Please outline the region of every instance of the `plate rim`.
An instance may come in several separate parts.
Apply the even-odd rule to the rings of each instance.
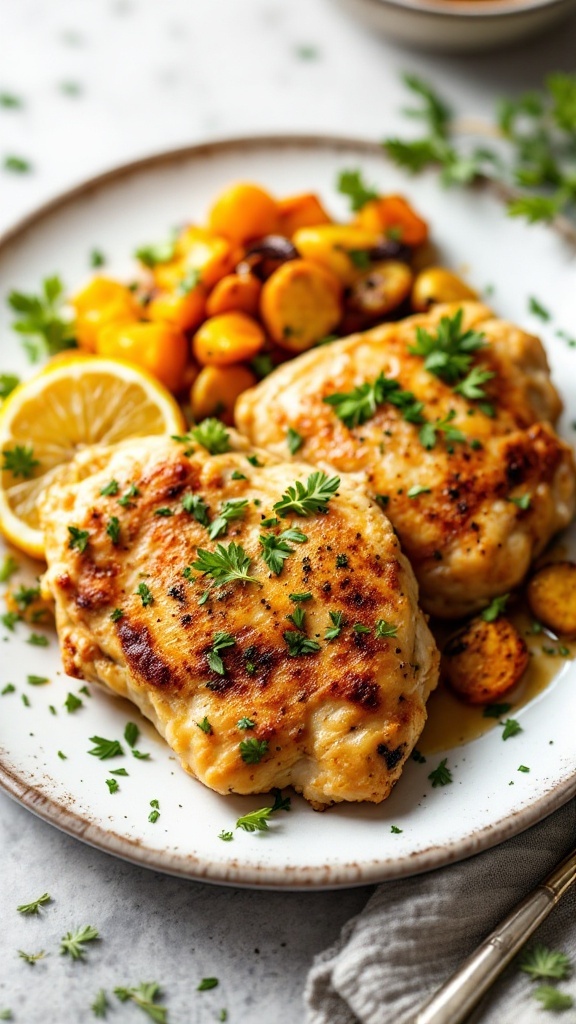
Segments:
[[[30,785],[4,761],[0,752],[0,789],[22,806],[61,831],[103,852],[144,868],[187,879],[237,887],[299,891],[344,888],[375,884],[415,875],[454,863],[489,849],[535,825],[576,796],[576,770],[556,784],[549,792],[507,818],[474,831],[464,839],[412,853],[399,860],[391,858],[369,862],[311,867],[292,865],[239,864],[235,858],[225,865],[196,857],[154,849],[99,825],[43,791],[40,785]],[[69,205],[108,185],[144,171],[192,159],[200,159],[236,151],[247,152],[268,147],[332,150],[354,150],[359,153],[389,161],[381,142],[347,135],[303,133],[256,133],[232,136],[162,150],[116,165],[58,193],[20,218],[0,234],[0,256],[5,255],[11,245],[20,241],[30,229]],[[574,236],[560,219],[547,226],[572,243]],[[484,178],[479,184],[501,199],[508,194],[496,183]]]

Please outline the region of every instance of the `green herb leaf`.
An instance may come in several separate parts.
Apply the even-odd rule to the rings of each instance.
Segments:
[[[330,611],[329,616],[332,626],[327,629],[324,635],[324,640],[329,642],[339,637],[346,623],[343,611]]]
[[[213,455],[225,453],[230,450],[230,445],[229,434],[224,425],[221,421],[215,418],[207,418],[194,428],[190,432],[194,439],[206,449],[209,453]]]
[[[91,1007],[94,1017],[103,1019],[106,1018],[108,1009],[111,1008],[104,989],[100,989]]]
[[[118,756],[124,755],[124,751],[120,743],[116,740],[111,740],[97,736],[90,737],[90,742],[96,744],[88,753],[103,760]]]
[[[452,385],[467,376],[472,360],[472,354],[486,345],[485,336],[481,333],[471,330],[464,331],[462,327],[463,310],[459,309],[452,317],[446,316],[442,317],[434,335],[420,327],[416,327],[416,344],[408,348],[410,353],[424,358],[424,368],[445,382]]]
[[[76,347],[74,336],[74,325],[72,319],[64,310],[64,285],[58,276],[44,278],[41,291],[39,295],[13,291],[8,295],[8,304],[19,317],[11,324],[14,330],[33,342],[32,354],[55,355],[64,350]]]
[[[218,834],[218,838],[226,842],[229,842],[233,840],[233,832],[223,830]]]
[[[64,705],[69,713],[72,713],[78,709],[83,706],[83,701],[78,697],[72,693],[69,692],[64,703]]]
[[[5,399],[13,392],[20,382],[20,378],[17,376],[12,374],[0,373],[0,399]]]
[[[143,608],[150,606],[154,603],[154,598],[150,590],[147,585],[142,581],[138,586],[136,592],[141,598]]]
[[[412,500],[422,494],[427,494],[432,493],[430,488],[423,486],[419,485],[415,485],[407,491],[407,497]]]
[[[287,488],[280,501],[274,504],[273,509],[282,518],[289,514],[306,517],[326,511],[326,506],[340,485],[340,477],[328,477],[323,471],[314,471],[308,478],[305,485],[298,479],[294,485]]]
[[[219,979],[212,977],[207,978],[203,978],[197,987],[197,991],[205,991],[213,989],[219,985]]]
[[[3,165],[4,170],[20,174],[28,173],[32,170],[32,166],[29,160],[23,158],[15,155],[7,155],[4,159]]]
[[[36,915],[39,913],[40,907],[52,901],[49,893],[45,893],[37,899],[27,904],[24,904],[17,906],[17,911],[24,915]]]
[[[159,802],[156,798],[150,801],[150,806],[152,809],[148,817],[148,821],[151,823],[156,823],[156,822],[160,816],[160,807]]]
[[[499,597],[495,597],[489,605],[482,611],[481,616],[482,619],[487,622],[494,622],[505,612],[510,596],[510,592]],[[507,705],[506,707],[507,711],[511,705]],[[499,706],[504,707],[504,705]]]
[[[531,506],[531,494],[524,494],[524,495],[513,497],[508,497],[507,501],[516,505],[520,509],[524,511],[528,510]]]
[[[450,770],[447,766],[447,758],[444,758],[439,764],[428,776],[428,778],[432,783],[433,788],[445,786],[453,782],[452,774]]]
[[[287,444],[290,454],[294,455],[298,452],[304,443],[304,439],[302,435],[292,427],[289,427],[286,436]]]
[[[376,624],[374,632],[377,638],[395,637],[397,636],[398,626],[394,624],[390,623],[383,619],[379,619]]]
[[[3,457],[2,470],[10,472],[14,478],[21,477],[28,480],[33,474],[34,468],[41,464],[34,456],[33,446],[29,446],[15,445],[13,449],[5,448],[2,453]]]
[[[211,650],[208,653],[207,657],[210,668],[215,672],[222,676],[226,674],[225,668],[219,652],[235,645],[236,641],[235,637],[224,631],[219,631],[214,634]]]
[[[502,740],[506,740],[509,738],[514,736],[523,731],[523,730],[518,721],[514,719],[507,719],[503,724]]]
[[[261,740],[251,737],[240,742],[239,749],[241,757],[244,763],[249,764],[258,764],[268,751],[269,746],[267,740]]]
[[[196,722],[197,727],[206,734],[209,735],[213,733],[212,727],[206,715],[200,722]]]
[[[288,542],[299,543],[303,543],[307,541],[307,536],[297,529],[293,528],[283,532],[279,535],[272,534],[268,535],[260,535],[259,540],[262,549],[261,556],[264,561],[272,572],[276,575],[280,575],[285,561],[295,550]]]
[[[176,257],[177,241],[174,237],[169,240],[159,243],[140,246],[135,252],[135,257],[145,266],[152,269],[161,264],[170,262]]]
[[[208,516],[209,508],[201,496],[188,491],[182,498],[182,506],[185,511],[193,516],[202,526],[207,527],[211,524]]]
[[[191,566],[205,576],[211,576],[215,586],[221,586],[227,583],[237,581],[244,583],[250,582],[260,584],[258,579],[249,575],[251,560],[241,546],[231,542],[227,547],[219,543],[214,552],[201,549],[197,549],[197,559]]]
[[[22,950],[18,950],[19,956],[29,964],[34,965],[38,961],[45,958],[46,954],[44,950],[34,954],[27,953]]]
[[[532,313],[544,322],[549,322],[551,319],[551,314],[533,295],[529,299],[529,311]]]
[[[51,681],[48,677],[38,676],[40,675],[28,674],[27,677],[27,681],[29,685],[35,686],[39,686],[47,684]]]
[[[379,194],[376,190],[366,184],[360,171],[358,170],[345,170],[339,173],[337,181],[337,187],[338,191],[349,198],[351,210],[354,212],[358,211],[369,202],[378,198]]]
[[[236,827],[250,833],[258,831],[267,831],[269,827],[268,820],[272,812],[272,807],[265,807],[249,813],[239,818],[236,823]]]
[[[0,567],[0,583],[7,583],[11,578],[19,569],[19,563],[10,555],[6,555]]]
[[[61,939],[60,946],[60,952],[64,955],[68,955],[74,960],[83,960],[87,952],[85,946],[86,943],[99,939],[99,933],[93,926],[85,926],[73,932],[69,932]]]
[[[142,1010],[154,1024],[167,1024],[168,1018],[168,1009],[157,1002],[161,995],[161,986],[155,982],[142,982],[139,986],[130,988],[124,987],[114,987],[114,993],[121,1002],[131,1001]]]
[[[534,990],[533,995],[535,999],[542,1003],[542,1009],[559,1012],[571,1008],[574,1004],[574,1000],[572,996],[566,993],[563,993],[553,986],[549,985],[542,985]]]
[[[106,533],[110,539],[113,545],[117,545],[119,543],[121,530],[119,518],[113,515],[108,521],[106,528]]]
[[[413,423],[424,423],[424,418],[422,414],[423,403],[418,401],[412,393],[403,389],[397,380],[387,378],[383,372],[372,383],[367,382],[355,388],[350,392],[336,393],[324,397],[323,402],[333,407],[336,414],[349,429],[362,425],[374,416],[378,407],[385,404],[390,404],[399,408],[404,419]]]
[[[538,942],[521,957],[518,965],[521,970],[530,975],[532,979],[549,978],[559,980],[563,980],[570,976],[572,969],[571,959],[563,952],[552,950]]]
[[[310,655],[314,654],[321,649],[321,645],[315,640],[304,635],[303,633],[295,631],[284,631],[283,636],[284,640],[288,648],[288,655],[291,657]]]
[[[488,718],[494,718],[499,719],[511,709],[512,705],[508,703],[495,703],[484,706],[483,717]]]
[[[124,731],[124,738],[129,747],[134,748],[140,735],[140,730],[137,724],[129,720],[126,725]]]
[[[121,506],[130,508],[134,506],[134,504],[131,499],[140,496],[140,491],[134,483],[131,483],[122,497],[118,499],[117,503]]]
[[[111,795],[115,793],[120,789],[119,784],[115,778],[107,779],[105,781]]]
[[[123,618],[124,614],[123,610],[120,608],[115,608],[110,615],[110,619],[114,622],[116,622]]]
[[[73,549],[77,549],[81,554],[84,553],[88,545],[90,536],[89,531],[80,529],[75,526],[68,526],[69,539],[68,548]]]
[[[248,505],[248,499],[231,499],[222,503],[218,514],[209,527],[208,532],[209,538],[213,540],[222,535],[227,533],[229,522],[236,520],[243,519]]]

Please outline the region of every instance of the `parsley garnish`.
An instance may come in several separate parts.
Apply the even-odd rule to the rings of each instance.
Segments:
[[[335,562],[337,568],[349,568],[349,563],[348,556],[345,554],[338,554],[336,557],[336,564]]]
[[[182,497],[182,506],[185,511],[190,514],[204,527],[208,527],[210,523],[208,515],[209,507],[205,502],[201,496],[188,492]]]
[[[313,598],[312,592],[304,592],[302,593],[292,593],[288,595],[290,601],[297,603],[305,602]]]
[[[431,493],[431,489],[425,486],[419,485],[415,485],[407,491],[407,497],[412,500],[422,494],[427,494]]]
[[[94,1016],[98,1018],[106,1018],[108,1008],[111,1008],[104,989],[100,989],[91,1007]]]
[[[11,374],[0,373],[0,399],[5,399],[13,392],[20,382],[20,378],[18,376]]]
[[[117,756],[123,755],[124,751],[120,743],[116,740],[109,740],[105,738],[97,736],[92,736],[89,741],[96,745],[87,752],[101,760],[105,760]]]
[[[11,683],[7,683],[0,692],[0,695],[6,695],[15,692],[15,686]]]
[[[164,506],[155,509],[153,514],[158,517],[170,517],[174,515],[173,511],[170,507]]]
[[[302,543],[308,540],[306,535],[296,528],[291,528],[278,535],[260,535],[259,539],[262,550],[261,557],[273,573],[278,576],[282,571],[284,561],[294,552],[294,548],[290,546],[289,541],[296,543]]]
[[[118,499],[118,504],[123,507],[133,507],[134,503],[130,500],[134,497],[140,496],[140,491],[134,483],[131,483],[122,497]]]
[[[199,722],[195,723],[199,729],[209,736],[213,731],[212,726],[207,717],[208,716],[204,716],[204,718]]]
[[[154,598],[150,590],[147,585],[142,581],[138,586],[136,592],[141,598],[142,606],[145,607],[152,605],[154,602]]]
[[[297,480],[294,485],[287,488],[280,501],[274,504],[273,509],[282,518],[289,514],[307,517],[326,510],[326,506],[340,485],[340,477],[328,477],[323,471],[316,471],[309,475],[305,485],[301,481]]]
[[[416,327],[416,344],[409,347],[409,353],[424,357],[424,368],[445,382],[452,385],[467,378],[472,360],[472,353],[486,346],[485,335],[471,329],[462,331],[463,310],[459,309],[452,317],[443,316],[434,336],[421,327]]]
[[[12,597],[20,609],[24,611],[34,603],[40,596],[40,587],[27,587],[23,585],[18,590],[13,593]]]
[[[520,496],[514,497],[508,497],[507,501],[516,505],[520,509],[524,511],[528,510],[531,506],[531,495],[525,494]]]
[[[32,167],[31,163],[27,159],[14,155],[7,155],[4,159],[3,166],[5,170],[15,173],[27,173],[31,171]]]
[[[176,288],[176,295],[183,297],[189,295],[197,286],[201,280],[201,276],[200,271],[196,268],[190,268],[180,281]]]
[[[551,314],[534,296],[530,296],[529,301],[529,311],[539,318],[544,322],[549,322],[551,319]]]
[[[20,905],[16,908],[18,912],[24,915],[36,915],[39,913],[40,907],[51,901],[51,897],[49,893],[45,893],[37,899],[27,904]]]
[[[137,987],[118,987],[114,988],[114,993],[121,1002],[126,1002],[130,1000],[147,1014],[150,1019],[157,1024],[167,1024],[167,1016],[168,1012],[167,1008],[159,1004],[156,1000],[160,998],[161,994],[161,986],[155,982],[143,982]]]
[[[229,842],[233,840],[233,832],[223,830],[218,834],[218,838],[226,842]]]
[[[251,729],[255,727],[256,723],[248,717],[244,716],[238,720],[237,725],[238,728],[244,730]]]
[[[109,520],[106,527],[106,533],[109,537],[113,545],[117,545],[119,543],[121,530],[119,518],[113,515]]]
[[[261,463],[256,455],[250,455],[246,456],[247,461],[253,466],[256,467],[261,467],[263,463]]]
[[[37,686],[44,685],[50,682],[50,680],[48,677],[38,676],[40,675],[29,674],[27,677],[27,681],[29,685]]]
[[[197,549],[197,559],[191,566],[203,575],[212,577],[214,586],[221,586],[229,582],[238,581],[245,583],[251,582],[259,585],[260,580],[249,575],[251,559],[240,545],[231,542],[227,547],[219,543],[214,552],[201,549]]]
[[[444,418],[439,418],[433,422],[426,422],[421,428],[419,432],[419,441],[426,450],[431,450],[435,447],[438,433],[442,433],[446,441],[450,443],[462,443],[466,441],[466,437],[462,431],[450,425],[457,414],[453,408]],[[388,503],[388,496],[377,496],[376,500],[380,502],[382,498],[386,498],[384,505]]]
[[[113,479],[110,482],[100,489],[100,494],[103,496],[115,496],[119,490],[119,485],[117,480]]]
[[[552,950],[541,944],[536,944],[533,948],[527,951],[519,962],[519,968],[534,979],[547,978],[563,980],[571,974],[572,968],[571,960],[565,953]]]
[[[136,759],[145,760],[150,759],[150,753],[143,753],[140,751],[132,748],[132,754]]]
[[[337,188],[340,193],[349,197],[351,210],[354,212],[358,211],[369,202],[378,199],[378,192],[366,184],[359,170],[344,170],[338,175],[337,184]]]
[[[543,1009],[559,1012],[570,1008],[574,1005],[573,997],[567,993],[563,993],[553,986],[549,985],[542,985],[535,989],[533,993],[535,999],[542,1003]]]
[[[35,467],[39,466],[40,462],[34,456],[33,446],[16,445],[13,449],[4,449],[2,453],[3,457],[2,470],[10,472],[15,479],[20,476],[28,480],[32,475]]]
[[[124,731],[124,738],[127,744],[132,748],[135,746],[140,734],[140,730],[136,723],[129,721],[126,725]]]
[[[0,94],[0,107],[7,109],[20,109],[23,105],[22,99],[18,96],[7,91],[2,91]]]
[[[44,950],[34,954],[29,954],[22,950],[18,950],[19,956],[29,964],[34,965],[38,961],[45,958],[46,954]]]
[[[531,772],[529,767],[524,765],[520,765],[517,770],[522,773],[527,773]]]
[[[124,614],[123,610],[120,608],[115,608],[110,615],[110,619],[114,622],[116,622],[123,618]]]
[[[99,939],[98,930],[91,926],[85,926],[78,929],[74,932],[69,932],[61,939],[60,946],[60,952],[65,955],[70,955],[73,960],[83,960],[86,954],[85,943]]]
[[[487,622],[492,622],[498,619],[505,611],[510,597],[510,592],[499,597],[495,597],[489,605],[482,611],[481,616],[482,619]],[[507,710],[511,705],[507,705]]]
[[[289,426],[286,436],[287,444],[290,454],[295,455],[302,446],[304,442],[303,436],[293,428]]]
[[[337,416],[350,429],[361,425],[374,416],[378,407],[387,403],[399,408],[404,419],[414,423],[424,423],[424,418],[422,414],[423,403],[418,401],[412,393],[403,389],[397,380],[387,378],[382,371],[372,383],[367,382],[355,388],[350,392],[336,393],[324,397],[323,402],[333,407]]]
[[[295,609],[293,613],[286,616],[287,620],[291,622],[298,630],[302,630],[304,626],[306,612],[302,607],[298,605]]]
[[[397,625],[390,623],[383,619],[377,621],[374,631],[375,636],[379,638],[396,637],[398,629]]]
[[[213,977],[203,978],[197,987],[197,991],[205,991],[210,990],[218,986],[219,980]]]
[[[268,751],[269,745],[266,740],[261,740],[251,737],[240,742],[239,747],[240,755],[244,763],[249,764],[258,764]]]
[[[359,634],[367,634],[371,633],[371,628],[361,623],[357,622],[352,627],[353,631]]]
[[[500,718],[511,709],[512,705],[508,703],[495,703],[484,706],[483,717],[488,718]]]
[[[90,536],[89,531],[82,530],[75,526],[68,526],[68,532],[70,536],[68,544],[68,548],[73,549],[77,549],[81,554],[84,553],[88,545]]]
[[[107,780],[106,778],[105,783],[109,790],[110,794],[116,793],[120,789],[119,784],[116,779],[112,778]]]
[[[452,774],[450,770],[447,766],[447,758],[444,758],[439,764],[428,776],[428,778],[432,783],[433,788],[441,786],[445,786],[453,782]]]
[[[222,422],[215,418],[207,418],[194,428],[190,432],[197,442],[203,446],[209,453],[213,455],[225,453],[230,450],[229,434]]]
[[[19,569],[19,565],[11,555],[6,555],[0,567],[0,583],[8,582],[11,578]]]
[[[83,706],[83,701],[78,697],[72,693],[69,692],[64,703],[64,705],[69,713],[72,713],[78,709]]]
[[[244,518],[246,509],[248,503],[248,499],[231,499],[222,503],[219,513],[209,526],[208,533],[211,541],[227,533],[229,522]]]
[[[321,645],[315,640],[304,635],[303,633],[290,630],[283,633],[283,637],[288,649],[288,656],[294,657],[314,654],[321,649]]]
[[[503,726],[502,740],[506,740],[509,738],[514,736],[523,731],[522,728],[517,720],[508,718],[505,722],[501,723]]]
[[[89,261],[90,267],[96,269],[101,267],[106,264],[106,257],[104,253],[100,250],[94,247],[90,252],[89,257]]]
[[[398,827],[394,825],[391,825],[391,833],[396,834],[400,834],[404,831]]]
[[[158,265],[170,262],[175,258],[176,253],[177,241],[174,237],[169,240],[159,243],[141,246],[135,252],[136,258],[145,266],[152,269]]]
[[[272,807],[268,806],[249,813],[239,818],[236,823],[236,827],[250,833],[258,831],[267,831],[269,827],[268,820],[272,812]]]
[[[329,642],[339,637],[346,622],[343,611],[330,611],[329,615],[332,626],[328,627],[324,635],[324,640]]]
[[[224,631],[219,631],[214,634],[211,651],[208,652],[207,658],[210,668],[219,675],[225,675],[226,671],[221,657],[219,652],[235,645],[236,641],[232,635]]]
[[[8,304],[19,317],[12,325],[13,329],[24,336],[31,343],[26,346],[31,359],[35,363],[41,354],[53,355],[75,346],[73,322],[63,313],[64,287],[58,275],[44,279],[40,296],[14,291],[8,296]]]
[[[152,799],[150,802],[150,806],[152,809],[148,817],[148,821],[151,823],[156,823],[160,815],[160,807],[158,799]]]

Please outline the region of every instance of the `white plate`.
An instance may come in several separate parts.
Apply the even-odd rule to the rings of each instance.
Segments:
[[[29,628],[21,625],[1,646],[0,689],[12,681],[17,692],[0,697],[0,783],[8,793],[48,821],[91,844],[126,859],[178,875],[249,886],[315,888],[363,884],[419,872],[468,856],[523,830],[568,800],[576,791],[574,724],[576,717],[576,665],[567,663],[544,692],[516,713],[524,731],[503,743],[499,727],[467,745],[428,758],[426,765],[410,760],[391,798],[380,806],[338,806],[321,815],[293,796],[291,813],[276,813],[267,834],[247,834],[237,829],[231,843],[218,839],[219,831],[233,829],[237,817],[268,802],[266,798],[219,797],[183,773],[170,751],[130,705],[96,690],[73,715],[62,706],[68,692],[77,693],[81,684],[63,675],[55,638],[46,649],[28,645]],[[257,179],[279,195],[317,189],[337,216],[347,214],[345,201],[333,190],[337,170],[358,166],[381,190],[406,192],[429,221],[447,264],[466,268],[470,281],[480,289],[494,284],[493,305],[499,313],[545,335],[554,371],[567,405],[562,432],[575,438],[568,422],[576,417],[576,351],[555,335],[555,326],[576,332],[575,258],[554,231],[507,219],[499,201],[488,191],[442,191],[434,175],[408,181],[387,163],[378,145],[347,140],[287,138],[221,142],[155,157],[116,171],[80,188],[42,209],[0,242],[0,278],[4,295],[12,288],[34,291],[45,275],[58,272],[71,288],[88,276],[88,253],[95,246],[107,253],[110,272],[130,276],[135,245],[163,238],[169,228],[187,219],[201,219],[217,190],[234,179]],[[127,720],[139,722],[143,734],[138,746],[152,755],[147,762],[125,756],[103,763],[88,754],[92,735],[121,739]],[[1,310],[0,369],[29,373],[18,339],[9,330],[10,315]],[[528,312],[527,296],[535,295],[554,312],[554,327],[545,327]],[[447,755],[454,783],[433,790],[427,774]],[[110,768],[126,767],[129,773],[113,796],[104,784]],[[51,677],[51,684],[35,688],[25,681],[28,673]],[[148,821],[151,800],[159,800],[161,815],[154,824]],[[518,773],[521,763],[530,767],[530,773]]]

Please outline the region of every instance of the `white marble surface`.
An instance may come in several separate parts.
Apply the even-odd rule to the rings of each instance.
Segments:
[[[469,114],[488,112],[496,95],[535,85],[548,70],[572,70],[576,19],[523,49],[480,57],[444,58],[409,53],[373,37],[349,20],[331,0],[48,0],[0,0],[0,89],[22,96],[23,110],[0,109],[0,165],[9,153],[28,159],[34,167],[30,175],[0,174],[0,232],[52,194],[117,163],[167,147],[233,134],[292,130],[345,132],[377,138],[399,127],[403,94],[398,75],[405,68],[433,78]],[[285,1024],[298,1024],[303,1018],[301,995],[305,974],[314,954],[333,940],[343,922],[364,905],[367,889],[316,894],[262,893],[185,883],[136,868],[74,842],[0,795],[0,1010],[10,1006],[18,1024],[66,1024],[92,1019],[89,1007],[98,989],[156,979],[164,986],[171,1024],[215,1021],[224,1006],[231,1024],[258,1024],[279,1019]],[[83,965],[58,956],[58,938],[71,928],[91,922],[103,934]],[[14,908],[48,890],[55,900],[39,918],[22,918]],[[135,1007],[116,1003],[108,1019],[128,1022],[144,1018]],[[17,957],[18,948],[34,953],[44,948],[51,955],[32,967]],[[221,984],[211,992],[197,993],[197,984],[203,976],[218,976]],[[74,97],[61,90],[65,82],[78,87]],[[11,341],[1,338],[0,351]]]

